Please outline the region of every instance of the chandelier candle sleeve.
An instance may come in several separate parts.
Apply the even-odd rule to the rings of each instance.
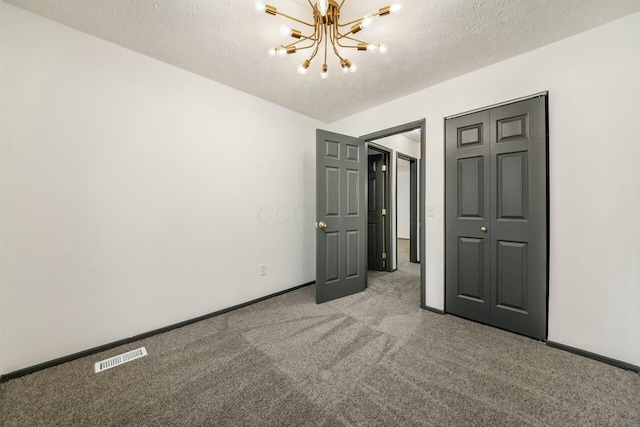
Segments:
[[[309,57],[297,68],[300,73],[305,74],[315,57],[320,53],[323,57],[321,77],[326,80],[328,73],[327,57],[330,50],[337,57],[344,72],[355,72],[358,67],[342,55],[344,51],[350,49],[357,51],[364,51],[384,53],[388,51],[387,45],[368,42],[355,38],[354,35],[370,26],[376,17],[382,17],[399,12],[402,8],[401,4],[397,3],[381,8],[376,12],[345,23],[340,20],[342,10],[347,0],[338,1],[334,0],[319,0],[314,4],[312,0],[308,0],[311,11],[311,21],[309,22],[294,17],[281,12],[275,7],[261,2],[256,3],[256,10],[275,16],[279,16],[308,27],[308,32],[290,28],[286,25],[281,26],[282,34],[296,40],[290,43],[278,46],[269,50],[269,56],[283,56],[305,50],[310,50]]]

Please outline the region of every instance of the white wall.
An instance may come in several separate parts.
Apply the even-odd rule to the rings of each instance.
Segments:
[[[5,47],[7,36],[7,32],[4,25],[0,25],[0,179],[2,176],[2,170],[3,160],[6,156],[5,150],[7,133],[6,122],[7,113],[6,110],[7,104],[6,100],[7,96],[6,91],[7,87],[7,83],[5,70],[7,62],[5,52]],[[0,225],[0,311],[2,308],[2,303],[6,298],[2,281],[2,273],[4,270],[3,252],[4,248],[1,243],[4,239],[2,229]],[[5,372],[4,363],[2,356],[2,338],[6,333],[6,324],[4,319],[0,312],[0,373]],[[4,196],[0,181],[0,224],[5,222],[3,216]],[[4,8],[1,0],[0,3],[0,24],[3,23]]]
[[[410,239],[410,175],[409,162],[402,159],[398,159],[397,178],[397,237],[403,239]]]
[[[640,211],[640,168],[638,164],[640,157],[640,105],[637,100],[640,91],[640,14],[635,14],[617,21],[452,80],[334,123],[331,130],[353,135],[363,135],[426,117],[426,204],[436,206],[436,217],[426,217],[426,304],[436,308],[444,308],[444,181],[443,117],[543,91],[549,90],[550,156],[550,255],[549,340],[555,341],[640,366]]]
[[[395,160],[397,152],[419,159],[421,155],[419,142],[417,142],[401,134],[398,134],[372,141],[374,143],[388,148],[394,151],[394,155],[393,157]]]
[[[3,59],[8,75],[2,76],[3,105],[7,105],[8,138],[2,138],[0,189],[2,197],[0,303],[0,373],[5,373],[158,328],[315,280],[315,129],[319,122],[0,2]],[[268,264],[268,275],[259,278],[258,266]]]

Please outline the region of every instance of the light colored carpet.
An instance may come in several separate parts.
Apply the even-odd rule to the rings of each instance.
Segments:
[[[376,291],[413,303],[417,308],[420,304],[420,290],[419,286],[420,280],[420,264],[409,262],[409,240],[405,239],[397,239],[397,246],[398,256],[397,271],[392,273],[381,271],[368,271],[368,286]]]
[[[345,425],[368,426],[515,426],[520,425],[589,426],[640,426],[640,375],[545,346],[533,340],[459,318],[419,310],[419,297],[409,300],[409,292],[385,291],[381,282],[362,293],[320,305],[314,303],[314,285],[239,310],[99,354],[41,371],[0,385],[3,426],[73,425],[92,426],[340,426]],[[145,345],[150,355],[98,374],[93,373],[93,362]]]

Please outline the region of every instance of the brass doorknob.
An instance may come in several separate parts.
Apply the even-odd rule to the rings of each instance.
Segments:
[[[483,226],[479,229],[483,232],[486,232],[487,230],[488,229],[484,226]]]
[[[321,221],[318,223],[318,227],[322,229],[324,229],[328,226],[327,225],[325,222]]]

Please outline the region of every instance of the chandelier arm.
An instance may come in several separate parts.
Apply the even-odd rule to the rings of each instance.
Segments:
[[[308,36],[304,35],[301,34],[299,37],[295,37],[299,39],[297,42],[299,42],[305,40],[309,40],[314,41],[314,42],[318,40],[317,35],[318,34],[314,32],[314,34]]]
[[[342,0],[340,4],[339,9],[342,8],[342,7],[346,1],[347,0]]]
[[[285,48],[294,46],[306,40],[300,39],[302,40],[298,40],[287,45],[283,45],[279,46]],[[303,48],[299,48],[297,49],[301,49]],[[309,46],[313,46],[313,43],[312,45]],[[314,43],[315,45],[315,42]]]
[[[316,29],[317,39],[315,43],[315,47],[314,51],[310,57],[309,60],[310,61],[316,56],[319,50],[321,42],[322,42],[322,34],[323,34],[320,26],[316,26]]]
[[[316,43],[305,46],[299,47],[296,48],[296,51],[309,49],[314,47],[316,45],[314,44]],[[291,47],[289,46],[281,46],[285,48],[287,47]]]
[[[336,28],[336,34],[339,35],[335,38],[338,40],[346,38],[349,39],[362,43],[366,43],[361,40],[356,39],[352,37],[349,37],[349,33],[345,34],[342,34],[338,28]]]
[[[312,54],[311,55],[308,59],[308,60],[310,63],[317,54],[319,49],[319,43],[316,43],[315,46],[315,48]]]
[[[370,44],[370,43],[365,41],[348,36],[343,37],[345,38],[359,43],[363,43]]]
[[[364,41],[350,37],[346,36],[343,38],[345,38],[352,41],[359,43],[370,44],[369,42]],[[341,44],[340,46],[342,46]]]
[[[344,38],[360,43],[364,43],[369,44],[368,42],[351,37],[347,35],[343,35],[338,32],[338,35],[341,37],[336,38],[336,40],[339,46],[343,47],[347,47],[349,46],[344,46],[340,44],[339,40],[343,39]]]
[[[299,47],[298,50],[304,50],[312,48],[315,46],[315,42],[314,44],[308,45],[309,46]]]
[[[347,26],[361,22],[366,18],[364,17],[342,24],[339,23],[338,26],[343,27]],[[369,15],[372,18],[378,16],[380,16],[380,11],[377,12]]]
[[[344,59],[340,54],[337,48],[335,42],[335,40],[332,36],[332,44],[333,50],[335,54],[340,60],[344,61]]]
[[[314,41],[314,42],[318,40],[316,37],[310,36],[301,36],[301,39]]]
[[[311,24],[301,20],[288,15],[278,11],[275,13],[280,16],[284,17],[297,22],[311,27],[315,26],[315,24]]]
[[[339,27],[343,27],[358,23],[363,21],[364,19],[364,17],[342,24],[338,24]]]
[[[324,41],[324,64],[328,63],[327,62],[327,46],[328,40],[327,31],[327,27],[325,24],[324,29],[325,36]]]
[[[318,44],[320,44],[322,42],[323,38],[323,28],[322,26],[318,26],[317,29],[317,34]]]
[[[318,40],[319,43],[322,40],[323,28],[323,27],[321,22],[316,20],[316,24],[315,29],[316,33],[316,37]]]
[[[338,53],[337,48],[338,46],[343,47],[349,47],[340,45],[338,36],[340,35],[339,30],[337,26],[334,26],[334,36],[332,41],[334,44],[334,50],[336,54],[340,59],[344,60],[344,58]]]

